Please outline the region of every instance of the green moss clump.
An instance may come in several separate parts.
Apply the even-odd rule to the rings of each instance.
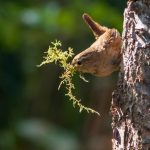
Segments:
[[[74,89],[75,91],[75,85],[73,83],[72,79],[76,72],[75,67],[68,62],[68,59],[73,57],[74,56],[73,49],[69,47],[66,51],[62,51],[61,46],[62,46],[61,42],[56,40],[55,42],[51,42],[51,46],[49,48],[47,52],[44,53],[48,54],[42,58],[44,58],[43,62],[39,65],[39,67],[46,64],[53,63],[57,64],[58,65],[64,69],[64,71],[60,77],[61,79],[61,81],[59,85],[58,90],[64,84],[66,88],[67,92],[65,95],[69,97],[69,100],[73,102],[73,106],[75,107],[78,106],[79,108],[79,112],[81,112],[83,110],[87,111],[89,113],[94,113],[98,115],[101,115],[98,112],[81,104],[81,100],[79,100],[74,96],[73,91]],[[87,82],[84,77],[80,75],[80,78],[86,82]]]

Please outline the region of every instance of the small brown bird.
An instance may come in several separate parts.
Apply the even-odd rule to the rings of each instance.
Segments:
[[[97,76],[102,77],[110,75],[110,74],[119,69],[119,66],[121,58],[121,51],[122,41],[121,37],[119,33],[116,29],[110,29],[106,27],[102,26],[93,20],[88,14],[84,13],[83,16],[83,18],[87,25],[89,26],[93,33],[96,39],[96,41],[88,48],[80,53],[76,55],[72,61],[72,64],[75,65],[77,71],[85,73],[90,73]]]

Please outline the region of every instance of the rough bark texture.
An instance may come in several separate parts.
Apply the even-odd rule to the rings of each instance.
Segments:
[[[146,150],[150,150],[150,0],[136,0],[132,1],[130,0],[124,13],[124,26],[123,37],[122,56],[121,71],[119,75],[119,79],[117,87],[113,94],[111,111],[113,120],[112,124],[113,130],[113,141],[112,139],[113,146],[113,150],[137,150],[141,149]]]

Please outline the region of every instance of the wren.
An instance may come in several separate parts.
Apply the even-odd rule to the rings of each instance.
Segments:
[[[110,29],[106,27],[102,26],[98,23],[93,20],[88,14],[84,13],[83,16],[83,18],[86,23],[92,31],[96,39],[96,40],[91,46],[80,53],[76,55],[72,61],[72,65],[74,65],[76,70],[80,72],[86,73],[90,73],[97,76],[102,77],[111,75],[113,72],[119,70],[120,67],[121,55],[122,40],[120,35],[117,29]]]

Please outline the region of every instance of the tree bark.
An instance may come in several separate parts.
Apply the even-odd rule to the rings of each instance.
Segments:
[[[122,56],[121,71],[119,75],[118,83],[116,88],[112,95],[112,104],[111,108],[112,118],[113,138],[112,140],[113,150],[139,150],[141,149],[146,150],[150,150],[150,0],[130,0],[127,4],[127,8],[125,9],[124,16],[124,26],[123,37]]]

